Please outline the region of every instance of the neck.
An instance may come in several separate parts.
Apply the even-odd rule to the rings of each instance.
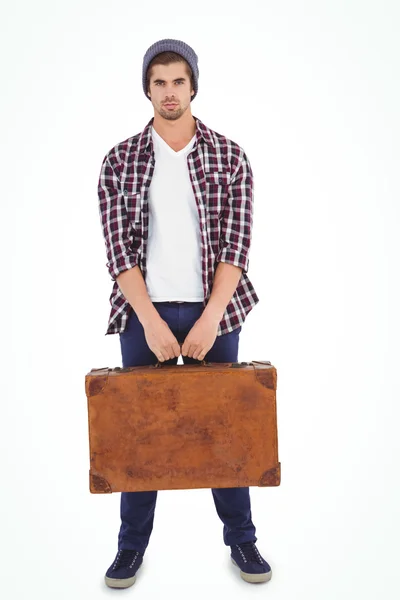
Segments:
[[[196,122],[190,111],[186,111],[179,119],[170,121],[162,117],[156,112],[154,116],[153,126],[157,133],[164,139],[174,142],[178,142],[191,139],[194,135],[196,131]]]

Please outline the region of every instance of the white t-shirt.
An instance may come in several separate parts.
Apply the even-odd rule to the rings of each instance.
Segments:
[[[170,147],[152,126],[152,135],[156,163],[149,190],[149,230],[147,250],[147,261],[146,286],[151,301],[203,301],[204,297],[201,263],[201,241],[198,210],[190,179],[187,162],[187,156],[194,144],[196,136],[195,134],[186,147],[177,152]]]

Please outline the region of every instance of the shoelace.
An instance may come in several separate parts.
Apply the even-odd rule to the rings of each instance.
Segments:
[[[262,558],[254,542],[246,542],[240,545],[236,545],[243,558],[244,562],[251,562],[253,561],[258,563],[263,564]]]
[[[132,565],[136,558],[139,553],[134,550],[125,549],[121,549],[123,550],[119,550],[115,561],[112,570],[116,570],[121,567],[123,568]]]

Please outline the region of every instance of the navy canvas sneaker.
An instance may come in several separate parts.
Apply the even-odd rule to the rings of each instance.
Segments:
[[[140,567],[143,561],[143,554],[136,550],[120,549],[118,551],[114,561],[105,574],[105,582],[109,587],[118,588],[126,588],[132,585],[136,579],[136,573]]]
[[[270,580],[272,576],[272,571],[270,566],[260,554],[256,546],[255,542],[251,541],[231,546],[231,559],[233,563],[240,568],[240,576],[246,581],[252,583],[265,582]]]

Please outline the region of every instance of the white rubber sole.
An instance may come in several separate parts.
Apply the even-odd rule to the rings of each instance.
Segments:
[[[110,578],[106,576],[104,576],[105,582],[108,587],[115,588],[127,588],[134,584],[136,580],[136,575],[133,576],[133,577],[121,579],[114,578]],[[139,571],[142,566],[143,562],[139,568],[137,572]]]
[[[241,570],[240,571],[240,577],[247,582],[254,583],[265,582],[270,580],[272,576],[272,570],[266,573],[254,574],[250,574],[246,573]],[[234,565],[240,568],[232,556],[231,555],[231,559]]]

